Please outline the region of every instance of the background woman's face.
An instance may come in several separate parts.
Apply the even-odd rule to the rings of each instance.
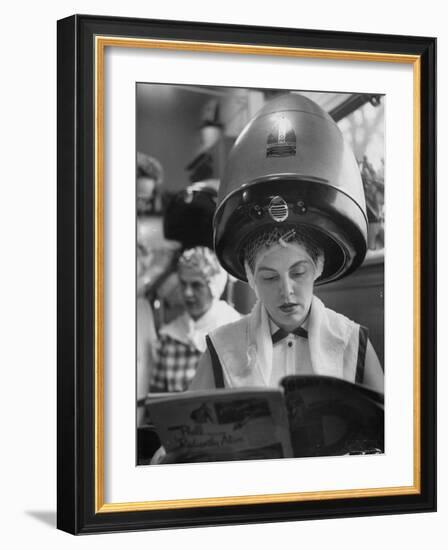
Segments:
[[[263,255],[256,261],[254,277],[258,295],[272,320],[280,327],[288,331],[293,330],[303,322],[308,314],[312,299],[316,267],[303,247],[295,243],[285,246],[277,245]]]
[[[207,283],[203,276],[195,270],[183,267],[178,272],[181,288],[183,298],[187,311],[192,318],[196,320],[206,313],[211,306],[213,300],[213,296]]]

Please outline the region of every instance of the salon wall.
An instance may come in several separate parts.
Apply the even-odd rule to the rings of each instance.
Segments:
[[[1,489],[0,508],[1,525],[0,537],[2,548],[86,549],[206,549],[253,548],[257,550],[287,547],[312,549],[371,550],[399,548],[405,550],[446,549],[448,514],[448,442],[446,436],[448,424],[448,399],[441,399],[439,406],[439,513],[270,524],[92,536],[76,538],[55,530],[56,424],[55,374],[56,368],[56,173],[56,20],[73,13],[85,13],[219,22],[382,33],[439,36],[439,109],[440,115],[439,146],[442,153],[448,149],[447,107],[448,87],[448,33],[443,2],[435,0],[398,2],[378,0],[372,3],[361,3],[357,0],[275,3],[263,0],[212,2],[208,0],[156,2],[97,0],[50,3],[18,0],[4,4],[0,40],[2,63],[2,84],[0,88],[1,152],[0,175],[2,199],[0,203],[1,251],[2,263],[0,293],[2,342],[0,349],[2,380],[0,404],[2,422],[0,462]],[[448,233],[448,216],[441,210],[439,229],[441,235],[439,309],[443,313],[448,310],[446,240]],[[439,178],[439,204],[448,204],[448,170],[444,155],[440,155]],[[448,365],[445,341],[446,321],[440,317],[440,366]],[[440,367],[438,383],[443,396],[448,385],[448,370]]]
[[[163,191],[175,192],[184,188],[190,184],[186,167],[196,155],[200,145],[199,123],[201,110],[208,98],[206,95],[187,91],[171,86],[138,84],[137,89],[137,121],[136,136],[137,150],[154,157],[161,163],[164,171]]]

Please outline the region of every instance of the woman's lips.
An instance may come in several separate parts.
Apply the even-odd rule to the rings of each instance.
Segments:
[[[295,312],[299,306],[299,304],[295,303],[285,303],[278,307],[284,313],[290,314]]]

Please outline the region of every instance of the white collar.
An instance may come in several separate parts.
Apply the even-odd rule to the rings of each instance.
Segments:
[[[205,314],[195,321],[185,312],[170,323],[161,328],[160,334],[169,336],[173,339],[187,345],[191,345],[203,353],[206,348],[206,343],[205,336],[218,327],[224,324],[237,320],[240,316],[236,311],[224,301],[214,299],[210,308]]]
[[[275,334],[278,330],[281,330],[279,326],[273,321],[271,317],[267,314],[268,317],[269,327],[271,335]],[[308,330],[309,321],[311,313],[311,305],[310,308],[306,317],[303,323],[300,325],[303,329]]]

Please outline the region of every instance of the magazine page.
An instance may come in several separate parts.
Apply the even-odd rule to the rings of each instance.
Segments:
[[[292,454],[286,410],[281,389],[235,389],[209,391],[187,392],[159,397],[148,401],[149,414],[167,454],[175,457],[175,462],[190,462],[292,457]]]
[[[285,391],[284,397],[288,413],[294,457],[343,455],[346,454],[380,454],[384,452],[384,396],[364,386],[333,377],[305,375],[286,376],[281,383]]]

